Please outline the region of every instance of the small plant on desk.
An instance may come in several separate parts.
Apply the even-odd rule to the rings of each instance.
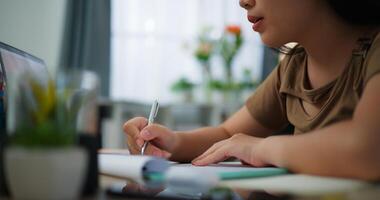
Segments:
[[[58,88],[51,79],[44,82],[36,78],[30,73],[22,73],[12,81],[8,88],[8,129],[9,139],[5,150],[4,159],[7,185],[13,198],[20,199],[72,199],[77,198],[80,194],[83,181],[86,173],[87,159],[87,155],[84,149],[77,147],[76,142],[76,116],[81,103],[79,98],[73,98],[72,92],[65,88]]]

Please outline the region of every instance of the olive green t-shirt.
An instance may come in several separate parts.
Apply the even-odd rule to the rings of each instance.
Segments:
[[[286,56],[267,78],[247,100],[246,105],[252,116],[265,127],[275,130],[281,130],[291,124],[295,127],[294,134],[298,134],[307,132],[324,127],[336,122],[352,118],[355,109],[360,99],[367,82],[376,74],[380,71],[380,32],[370,37],[358,40],[358,47],[352,52],[352,56],[343,73],[333,81],[319,88],[310,89],[307,73],[307,52],[301,47],[296,47],[290,54]],[[318,105],[319,110],[316,114],[310,115],[305,111],[303,101],[313,105]]]

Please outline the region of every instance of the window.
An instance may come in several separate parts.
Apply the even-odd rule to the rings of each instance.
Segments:
[[[241,75],[243,68],[250,68],[256,79],[260,79],[263,48],[258,35],[252,31],[251,25],[246,18],[246,12],[239,6],[237,1],[229,0],[113,0],[112,5],[112,58],[111,81],[111,98],[119,100],[126,100],[150,102],[157,98],[162,102],[171,102],[173,95],[170,90],[170,85],[179,78],[184,76],[196,83],[201,83],[202,72],[200,66],[194,58],[191,50],[184,47],[186,43],[195,42],[198,34],[202,28],[208,26],[216,30],[222,31],[227,24],[237,24],[242,26],[245,42],[234,62],[234,75],[237,79]],[[217,77],[223,70],[221,62],[215,59],[212,68]]]

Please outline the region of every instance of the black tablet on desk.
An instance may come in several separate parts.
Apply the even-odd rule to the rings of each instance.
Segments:
[[[229,188],[223,187],[219,187],[211,189],[208,193],[201,193],[191,192],[183,193],[176,191],[171,190],[171,189],[164,186],[160,187],[154,187],[154,188],[127,181],[124,183],[116,183],[110,186],[106,190],[106,194],[111,197],[121,198],[126,199],[137,199],[172,200],[290,200],[294,199],[290,196],[285,194],[283,195],[275,195],[262,191],[238,190],[233,190]]]

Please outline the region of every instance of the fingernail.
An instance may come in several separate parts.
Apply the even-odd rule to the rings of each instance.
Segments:
[[[144,141],[140,139],[138,139],[137,138],[136,143],[140,148],[143,146]]]
[[[197,166],[201,165],[201,163],[197,161],[193,163],[193,165],[197,165]]]
[[[192,160],[192,164],[197,165],[199,164],[199,161],[198,160],[194,160],[193,162]]]
[[[165,152],[163,153],[165,158],[167,158],[171,157],[172,154],[167,152]]]
[[[149,131],[145,130],[141,133],[145,136],[150,136],[151,134]]]

